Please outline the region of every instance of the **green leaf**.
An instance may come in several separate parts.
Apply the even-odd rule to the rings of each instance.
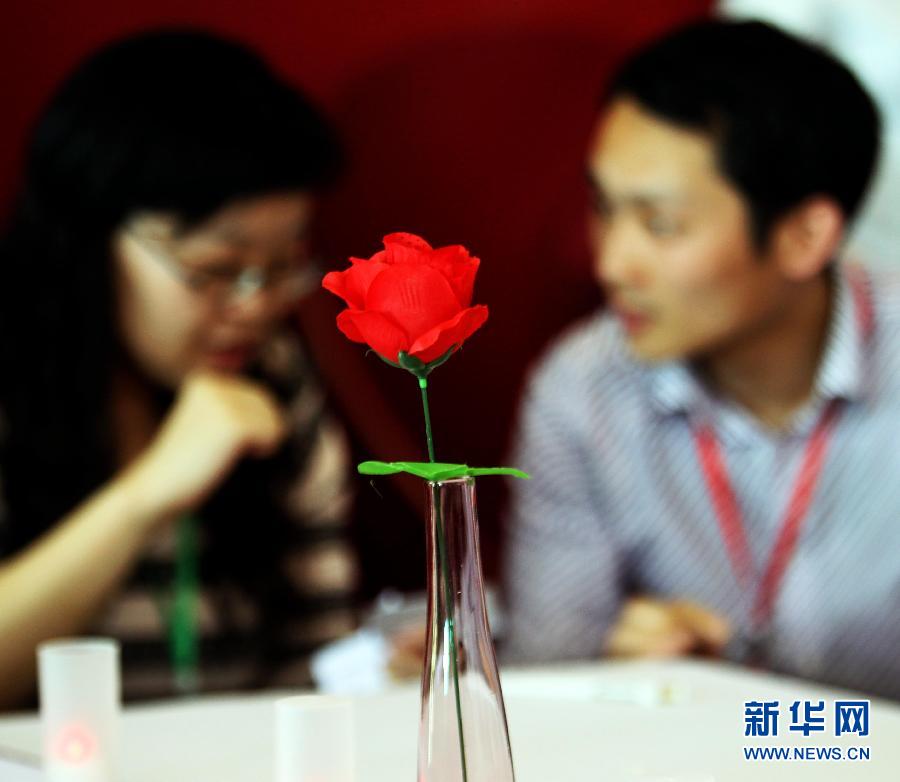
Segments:
[[[501,467],[496,468],[470,468],[467,474],[473,477],[495,475],[502,475],[515,477],[520,479],[531,480],[531,475],[515,468]]]
[[[391,464],[379,461],[366,461],[358,465],[357,469],[360,474],[369,475],[389,475],[403,471]]]
[[[399,462],[389,463],[374,461],[369,461],[359,465],[358,470],[361,474],[370,475],[389,475],[403,472],[431,481],[444,480],[456,477],[463,477],[466,473],[467,467],[463,465],[440,463]]]
[[[419,462],[395,462],[367,461],[358,465],[358,473],[365,475],[376,475],[380,476],[401,473],[406,473],[430,481],[441,481],[461,477],[473,477],[493,475],[506,475],[524,479],[531,478],[528,474],[514,468],[499,467],[495,468],[470,468],[466,465],[462,464]]]

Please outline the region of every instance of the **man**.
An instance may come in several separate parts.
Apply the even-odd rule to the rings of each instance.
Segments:
[[[842,239],[865,191],[878,149],[878,120],[872,103],[854,77],[832,57],[762,23],[699,22],[655,43],[625,64],[608,89],[589,151],[588,168],[597,204],[593,227],[599,279],[608,296],[608,308],[567,334],[536,369],[525,396],[515,464],[531,472],[535,480],[515,485],[507,578],[511,615],[510,657],[530,660],[615,655],[717,654],[796,675],[900,698],[900,354],[900,284],[834,264]]]

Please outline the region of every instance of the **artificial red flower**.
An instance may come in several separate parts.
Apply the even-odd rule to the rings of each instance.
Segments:
[[[349,305],[337,317],[337,326],[350,340],[367,344],[384,358],[396,363],[402,351],[427,364],[443,356],[454,347],[458,347],[486,321],[489,309],[483,305],[471,306],[475,278],[480,262],[463,247],[456,245],[434,249],[423,239],[410,233],[394,233],[383,238],[384,248],[368,259],[351,258],[351,268],[326,274],[322,286],[342,298]]]

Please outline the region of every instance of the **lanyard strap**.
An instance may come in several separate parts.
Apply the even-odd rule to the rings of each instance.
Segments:
[[[178,520],[175,572],[172,599],[168,609],[168,629],[169,651],[177,691],[183,693],[196,691],[198,684],[199,642],[197,623],[198,573],[198,522],[195,516],[185,515]]]
[[[802,463],[768,563],[761,578],[757,579],[739,505],[719,446],[711,427],[705,425],[694,432],[695,440],[707,487],[727,551],[738,580],[746,589],[757,583],[752,616],[754,626],[758,628],[768,624],[785,573],[795,550],[802,526],[807,516],[823,468],[825,455],[840,411],[840,403],[835,399],[824,410],[806,447]]]
[[[759,631],[769,624],[784,576],[795,551],[801,530],[808,514],[823,469],[828,447],[841,411],[841,401],[836,399],[825,407],[808,442],[770,558],[760,575],[754,567],[740,508],[722,453],[711,425],[705,424],[695,429],[693,433],[709,496],[732,567],[741,586],[747,589],[756,588],[751,614],[754,630]],[[846,270],[854,300],[856,319],[864,341],[868,341],[874,331],[874,312],[866,274],[860,266]]]

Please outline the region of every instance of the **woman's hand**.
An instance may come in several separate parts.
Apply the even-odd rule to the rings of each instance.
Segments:
[[[131,497],[150,519],[169,517],[194,507],[208,497],[225,479],[239,459],[245,456],[261,457],[273,453],[284,439],[286,428],[282,411],[273,396],[264,386],[243,377],[199,370],[190,375],[181,386],[175,402],[150,445],[127,472],[125,478]]]

